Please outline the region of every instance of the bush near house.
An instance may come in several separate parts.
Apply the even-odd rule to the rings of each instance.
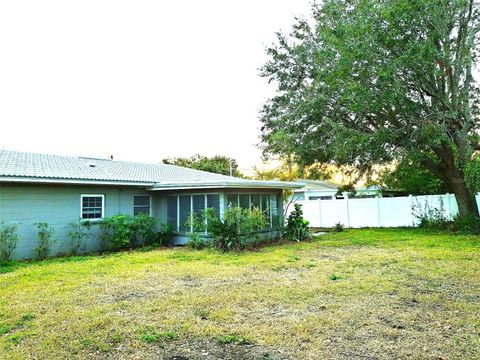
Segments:
[[[115,250],[135,247],[155,244],[160,237],[166,235],[167,232],[159,234],[157,227],[157,219],[144,214],[134,216],[126,215],[117,215],[103,219],[100,223],[100,239],[104,250]],[[165,227],[164,230],[169,231]]]
[[[241,251],[253,240],[258,239],[258,232],[265,228],[268,224],[264,213],[257,209],[245,209],[238,207],[228,207],[225,212],[222,220],[218,217],[213,209],[205,209],[206,229],[211,238],[211,244],[214,248],[223,252],[230,251]]]
[[[302,204],[294,203],[294,210],[290,214],[287,219],[286,229],[285,233],[288,238],[292,240],[299,241],[303,241],[308,239],[311,237],[309,229],[309,222],[303,218]]]
[[[7,261],[11,259],[16,248],[19,237],[17,232],[18,226],[17,224],[7,224],[4,222],[0,222],[0,261]]]
[[[35,252],[39,260],[43,260],[43,259],[47,258],[53,245],[55,241],[54,237],[53,237],[55,230],[52,226],[45,222],[40,222],[35,224],[38,230],[38,243],[36,249],[35,247]]]

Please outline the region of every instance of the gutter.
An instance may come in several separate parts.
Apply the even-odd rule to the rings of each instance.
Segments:
[[[48,184],[61,184],[84,185],[103,185],[126,186],[139,186],[143,187],[147,186],[151,186],[155,183],[147,182],[136,182],[114,181],[90,180],[68,179],[61,179],[41,178],[19,177],[0,177],[0,182],[17,183],[25,183]]]
[[[146,187],[146,190],[153,191],[180,190],[196,189],[235,188],[248,188],[271,189],[299,189],[304,185],[288,182],[275,182],[247,180],[243,181],[221,181],[217,182],[213,181],[207,182],[203,182],[199,181],[195,182],[171,183],[134,182],[118,181],[67,179],[41,178],[22,177],[0,177],[0,183],[18,183],[41,184],[59,184],[82,185],[97,185],[120,186]]]

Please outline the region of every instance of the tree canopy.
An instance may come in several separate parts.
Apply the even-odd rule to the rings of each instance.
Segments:
[[[206,171],[226,175],[230,175],[230,170],[232,170],[233,176],[240,177],[245,177],[238,169],[238,165],[236,160],[225,156],[218,155],[211,157],[204,156],[197,154],[191,157],[183,157],[162,159],[163,163],[181,166],[198,170]]]
[[[475,151],[480,149],[478,132],[478,86],[472,74],[478,51],[479,5],[473,0],[326,0],[312,6],[312,19],[297,19],[290,34],[278,33],[278,41],[267,49],[269,59],[262,69],[260,74],[276,85],[276,95],[267,101],[261,112],[263,149],[266,154],[287,154],[296,157],[300,163],[328,162],[338,165],[351,165],[366,173],[376,164],[385,164],[407,158],[427,169],[451,188],[456,196],[461,216],[472,215],[479,216],[474,196],[465,181],[465,171]]]

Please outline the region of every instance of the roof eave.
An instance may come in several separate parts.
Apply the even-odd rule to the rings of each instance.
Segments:
[[[160,184],[156,184],[146,190],[155,191],[180,190],[197,189],[201,188],[204,189],[227,188],[244,188],[277,189],[296,189],[301,187],[297,184],[284,182],[285,183],[257,182],[251,181],[253,182],[211,182],[179,183]]]
[[[0,176],[0,182],[17,183],[25,183],[48,184],[60,184],[83,185],[106,185],[129,186],[139,186],[143,187],[152,186],[153,183],[149,182],[137,182],[115,181],[98,180],[78,179],[68,179],[50,178],[28,177],[20,177],[4,176]]]

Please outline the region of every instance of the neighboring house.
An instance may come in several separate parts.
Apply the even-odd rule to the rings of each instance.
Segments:
[[[383,189],[377,185],[369,185],[371,186],[356,187],[354,193],[351,197],[363,198],[386,197],[397,197],[408,196],[409,194],[404,191]]]
[[[246,208],[257,207],[268,214],[271,226],[273,217],[282,213],[282,189],[297,189],[299,184],[276,181],[254,181],[195,170],[172,165],[118,161],[83,157],[72,157],[0,150],[0,221],[13,222],[19,225],[20,240],[14,258],[31,258],[37,241],[37,233],[35,223],[46,222],[55,227],[56,243],[51,255],[69,252],[68,232],[70,223],[80,218],[94,222],[118,214],[132,215],[145,213],[157,218],[162,223],[170,223],[176,231],[175,244],[185,244],[186,223],[191,213],[207,208],[214,208],[220,217],[229,203]],[[98,237],[92,237],[87,245],[89,252],[99,248]]]
[[[338,191],[338,186],[330,182],[326,181],[314,180],[302,179],[298,179],[294,181],[301,186],[301,188],[294,190],[294,201],[305,200],[330,200],[335,199],[336,195]]]

